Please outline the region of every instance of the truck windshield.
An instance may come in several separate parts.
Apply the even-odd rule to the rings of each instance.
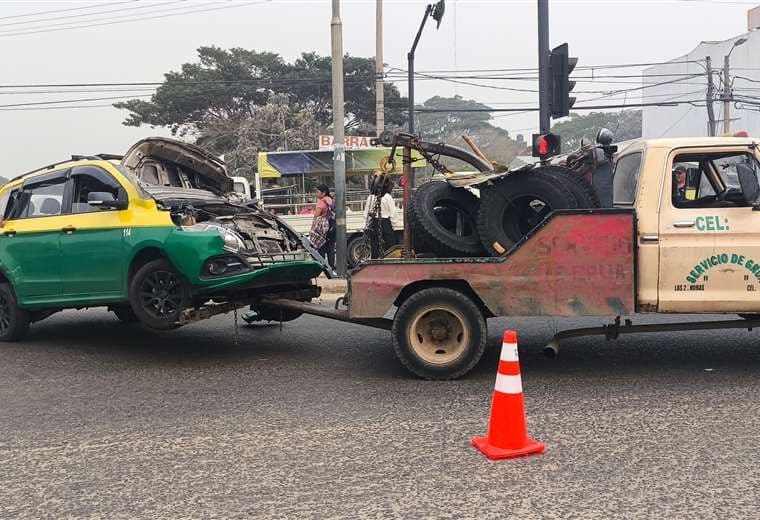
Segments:
[[[760,168],[758,168],[758,161],[747,153],[742,153],[714,159],[712,161],[713,169],[718,173],[727,189],[735,188],[740,189],[736,167],[737,163],[750,162],[754,163],[754,170],[760,173]]]

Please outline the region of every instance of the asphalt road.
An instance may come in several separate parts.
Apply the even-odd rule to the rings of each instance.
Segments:
[[[760,507],[760,403],[760,350],[757,335],[741,331],[648,335],[607,343],[601,339],[569,340],[557,360],[544,359],[540,349],[556,327],[596,325],[596,320],[560,321],[542,319],[490,321],[489,352],[473,373],[459,382],[426,382],[411,377],[394,358],[387,332],[310,318],[279,326],[241,327],[238,345],[234,344],[231,318],[223,317],[160,335],[120,324],[106,311],[65,312],[34,326],[28,342],[0,346],[0,518],[522,518],[756,518]],[[508,326],[518,329],[530,435],[547,444],[546,454],[511,461],[489,462],[469,445],[470,436],[484,434],[502,329]]]

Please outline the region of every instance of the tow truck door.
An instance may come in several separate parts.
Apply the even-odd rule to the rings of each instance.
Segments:
[[[660,205],[659,224],[659,312],[700,313],[760,313],[760,242],[757,231],[760,227],[760,211],[754,211],[743,199],[736,175],[735,164],[740,161],[755,160],[746,147],[717,147],[712,149],[675,150],[668,158]],[[675,187],[677,183],[672,172],[676,166],[684,166],[688,172],[686,189],[679,190]]]

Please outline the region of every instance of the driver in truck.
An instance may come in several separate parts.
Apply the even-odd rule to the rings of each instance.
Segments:
[[[687,175],[687,170],[685,166],[681,165],[677,165],[673,170],[673,203],[683,203],[688,200],[686,187]]]

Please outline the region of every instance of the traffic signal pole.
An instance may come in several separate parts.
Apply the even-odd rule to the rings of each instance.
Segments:
[[[551,74],[550,69],[549,33],[548,8],[548,0],[537,0],[538,6],[538,37],[539,91],[539,102],[540,134],[546,134],[550,132],[551,127],[550,110],[551,112],[550,101],[551,92],[550,90]]]

